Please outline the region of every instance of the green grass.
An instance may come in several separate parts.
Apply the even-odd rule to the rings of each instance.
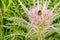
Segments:
[[[38,34],[34,34],[33,30],[32,32],[30,32],[31,30],[30,24],[29,26],[26,22],[25,24],[25,20],[28,22],[30,22],[27,14],[26,11],[24,11],[22,7],[21,8],[21,4],[20,6],[18,0],[0,0],[0,40],[60,40],[60,32],[58,29],[58,31],[53,33],[49,36],[45,38],[42,36]],[[28,9],[32,8],[33,6],[33,1],[31,0],[21,0],[22,3],[25,4]],[[50,9],[51,8],[52,9],[53,8],[55,4],[57,4],[60,0],[51,0],[51,1],[48,7]],[[54,13],[56,13],[60,11],[60,4],[54,11]],[[58,18],[52,22],[54,23],[52,24],[56,23],[60,23],[60,17]],[[60,26],[55,27],[57,28],[60,29]],[[43,1],[44,3],[44,0]],[[22,18],[22,19],[21,20],[21,18]],[[24,20],[23,21],[23,19],[24,19]],[[32,26],[32,25],[31,24],[31,26]],[[59,32],[59,33],[58,34],[58,32]]]

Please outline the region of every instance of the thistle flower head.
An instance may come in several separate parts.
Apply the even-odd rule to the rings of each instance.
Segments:
[[[42,17],[42,11],[40,9],[39,11],[37,7],[35,7],[29,10],[29,14],[32,19],[31,22],[34,24],[38,24],[40,22],[49,20],[47,19],[52,16],[52,14],[51,10],[47,9],[46,9],[43,11],[44,19]],[[41,14],[41,15],[40,16],[40,14]]]
[[[52,14],[51,10],[47,9],[45,10],[44,11],[46,19],[47,18],[51,17],[52,15]]]

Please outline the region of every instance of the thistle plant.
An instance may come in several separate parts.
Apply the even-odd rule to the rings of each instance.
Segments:
[[[0,13],[1,19],[0,17],[1,23],[0,22],[1,30],[0,28],[1,32],[1,35],[0,33],[1,37],[1,40],[50,40],[52,39],[48,39],[48,37],[55,33],[58,33],[60,35],[59,27],[60,25],[59,21],[58,22],[55,23],[56,20],[58,19],[59,20],[60,14],[60,11],[59,13],[60,10],[57,11],[54,9],[57,9],[57,6],[59,9],[60,2],[59,0],[58,0],[56,4],[52,4],[55,6],[51,7],[48,5],[50,5],[52,0],[31,0],[33,5],[30,7],[31,6],[27,7],[26,8],[25,4],[23,4],[24,0],[8,0],[10,1],[5,0],[7,1],[1,0],[2,6],[3,6],[0,11]],[[1,31],[4,30],[6,31]],[[30,0],[29,1],[30,3]]]

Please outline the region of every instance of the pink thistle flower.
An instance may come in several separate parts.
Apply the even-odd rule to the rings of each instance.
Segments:
[[[32,18],[32,21],[30,21],[34,24],[37,24],[39,22],[38,13],[38,9],[39,8],[35,7],[29,10],[29,14]]]
[[[34,24],[37,24],[39,21],[38,17],[34,17],[32,20],[33,25]]]
[[[44,21],[50,17],[52,16],[52,14],[51,10],[45,9],[44,12],[44,16],[45,14],[44,18],[40,19],[42,18],[39,18],[38,11],[39,11],[37,7],[35,7],[29,10],[29,14],[32,18],[32,21],[30,21],[34,24],[38,24],[41,20],[43,22]]]
[[[46,9],[45,11],[44,9],[45,17],[46,19],[47,17],[47,19],[53,15],[51,11],[51,10]]]
[[[32,18],[33,17],[37,16],[38,10],[38,8],[36,7],[33,8],[29,10],[29,14]]]

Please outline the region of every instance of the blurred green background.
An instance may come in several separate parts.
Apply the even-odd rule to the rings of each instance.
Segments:
[[[22,23],[22,20],[19,19],[22,18],[25,19],[26,21],[29,22],[29,19],[27,13],[22,9],[21,5],[19,5],[18,0],[0,0],[0,40],[33,40],[31,36],[34,36],[32,35],[33,32],[30,32],[30,34],[26,37],[27,33],[30,31],[31,28],[32,28],[27,25],[27,24]],[[57,33],[54,33],[49,36],[50,36],[44,39],[44,40],[60,40],[60,34]],[[33,0],[21,0],[21,1],[29,9],[33,7]],[[51,0],[51,1],[48,7],[48,9],[52,9],[54,7],[54,5],[56,5],[60,0]],[[54,13],[57,13],[60,12],[60,5],[54,10]],[[53,21],[53,25],[54,23],[60,23],[60,17]],[[43,6],[43,3],[45,2],[45,0],[41,0],[42,2],[41,2]],[[60,26],[56,27],[60,29]],[[35,38],[37,38],[37,36]],[[37,39],[36,39],[37,40]],[[42,40],[43,40],[43,39]]]

